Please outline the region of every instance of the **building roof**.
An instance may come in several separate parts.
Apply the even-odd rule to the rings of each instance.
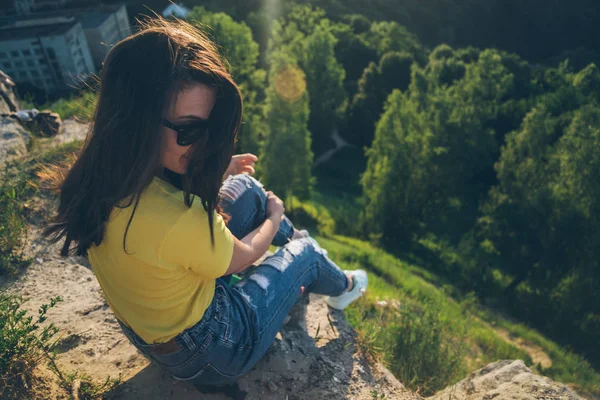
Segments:
[[[92,8],[65,9],[61,10],[37,12],[25,15],[15,15],[0,17],[0,29],[10,26],[13,23],[22,23],[26,24],[30,21],[45,20],[58,21],[62,18],[71,18],[82,23],[82,29],[94,29],[101,25],[113,14],[119,10],[125,4],[117,4],[115,5],[102,5],[98,7]]]
[[[79,22],[73,17],[48,17],[11,20],[0,20],[0,40],[11,40],[33,38],[37,36],[42,36],[59,35],[66,32]]]

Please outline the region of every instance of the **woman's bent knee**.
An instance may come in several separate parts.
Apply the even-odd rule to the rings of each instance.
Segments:
[[[237,174],[239,175],[230,176],[223,184],[220,191],[220,199],[233,203],[239,198],[247,192],[251,192],[258,197],[267,197],[262,188],[262,185],[259,181],[247,174]]]

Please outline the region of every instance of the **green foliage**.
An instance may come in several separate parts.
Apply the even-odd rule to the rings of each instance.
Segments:
[[[311,167],[313,158],[310,134],[307,128],[309,116],[308,97],[306,90],[305,75],[297,66],[294,59],[287,54],[280,52],[273,55],[266,101],[266,114],[269,127],[269,133],[263,144],[260,160],[259,173],[267,187],[284,198],[294,195],[303,200],[309,198],[311,193],[314,182],[311,172]]]
[[[403,258],[399,259],[361,240],[336,235],[329,238],[317,237],[318,242],[327,249],[331,258],[343,269],[367,269],[369,276],[369,287],[365,298],[352,304],[345,310],[346,318],[357,331],[359,347],[366,353],[378,358],[382,357],[396,376],[405,384],[412,381],[411,389],[432,390],[434,385],[444,387],[464,377],[465,373],[500,359],[523,359],[527,365],[533,366],[531,357],[525,350],[507,342],[497,331],[495,327],[504,329],[512,335],[541,348],[552,359],[552,367],[548,369],[537,367],[539,372],[553,379],[577,387],[583,394],[600,395],[600,376],[583,358],[568,351],[524,325],[508,321],[488,309],[481,307],[476,297],[471,295],[460,298],[460,292],[421,266],[410,264],[404,260],[411,254],[403,253]],[[416,361],[401,363],[397,357],[404,357]],[[448,297],[448,293],[453,293],[460,301]],[[440,358],[440,366],[435,367],[436,357]],[[377,300],[385,300],[388,304],[378,304]],[[425,342],[412,341],[415,336]],[[446,382],[438,381],[441,376]]]
[[[271,51],[285,51],[295,58],[299,66],[305,73],[310,105],[309,129],[311,133],[313,154],[321,154],[332,146],[330,137],[334,128],[338,125],[341,114],[341,107],[347,99],[344,88],[345,70],[336,58],[335,49],[337,40],[332,31],[331,21],[325,18],[323,10],[297,5],[284,18],[275,23]]]
[[[394,21],[404,26],[418,37],[427,47],[433,47],[442,43],[448,43],[453,46],[475,46],[481,48],[493,47],[514,53],[534,62],[547,62],[555,65],[567,58],[574,61],[574,67],[579,69],[598,59],[600,44],[596,39],[598,35],[598,27],[594,22],[600,18],[594,0],[582,0],[576,3],[561,2],[550,9],[544,9],[545,3],[541,0],[536,0],[524,3],[513,0],[490,0],[483,4],[475,0],[452,0],[442,3],[432,0],[407,0],[400,3],[389,0],[374,0],[367,3],[360,0],[308,0],[312,5],[324,8],[330,18],[357,13],[371,20]],[[533,25],[540,28],[533,31],[529,28]]]
[[[372,62],[377,62],[377,51],[368,44],[364,38],[363,31],[343,23],[332,24],[331,31],[337,39],[337,44],[335,47],[335,57],[342,66],[345,71],[345,76],[344,87],[348,95],[349,99],[352,99],[358,88],[358,81],[366,67]]]
[[[430,395],[463,377],[464,373],[464,359],[467,348],[465,340],[466,324],[457,325],[445,319],[441,309],[433,303],[420,304],[410,301],[401,304],[399,308],[378,306],[375,302],[365,301],[348,312],[348,318],[352,325],[360,327],[361,335],[359,342],[376,354],[382,352],[389,368],[400,381],[409,388],[425,395]]]
[[[97,99],[97,95],[94,91],[86,90],[78,93],[67,98],[62,98],[50,103],[35,107],[41,110],[49,109],[59,114],[62,119],[74,118],[80,121],[85,122],[89,121],[92,119],[96,104]]]
[[[251,31],[245,22],[237,22],[230,16],[222,12],[214,13],[206,11],[203,7],[198,6],[193,8],[187,18],[191,22],[207,33],[210,39],[218,45],[224,58],[228,61],[231,66],[231,71],[232,75],[236,81],[240,80],[245,81],[254,73],[259,54],[259,48],[257,43],[253,40]]]
[[[477,203],[495,181],[493,167],[508,124],[498,124],[509,112],[511,118],[517,119],[521,109],[505,103],[507,96],[519,89],[520,80],[506,65],[513,62],[511,57],[492,50],[482,51],[472,63],[465,63],[461,52],[454,54],[449,48],[440,48],[432,53],[432,59],[425,69],[414,66],[409,90],[405,92],[395,91],[390,97],[376,129],[375,139],[368,153],[368,165],[362,181],[367,202],[364,219],[366,232],[382,233],[389,243],[397,239],[406,243],[415,235],[421,235],[427,231],[440,232],[439,228],[452,225],[454,237],[459,237],[470,228],[478,207]]]
[[[497,253],[480,255],[488,262],[515,276],[507,291],[518,296],[512,302],[517,313],[522,317],[534,321],[557,338],[587,352],[592,359],[599,359],[600,355],[594,345],[600,329],[600,301],[597,248],[599,219],[597,178],[600,171],[600,108],[594,104],[587,104],[576,110],[568,111],[577,104],[570,102],[561,107],[562,113],[556,116],[555,105],[541,104],[526,116],[521,129],[510,135],[497,167],[500,184],[491,191],[478,225],[480,239],[489,241]]]
[[[406,90],[409,86],[411,78],[411,68],[415,58],[407,52],[394,52],[384,53],[377,66],[373,61],[364,71],[358,83],[358,91],[355,95],[349,107],[345,129],[345,137],[353,144],[361,148],[372,144],[376,124],[384,108],[385,100],[394,89]]]
[[[369,31],[364,33],[365,40],[372,48],[376,49],[378,56],[380,57],[389,52],[404,52],[412,55],[414,59],[420,62],[424,61],[425,53],[418,38],[404,27],[396,22],[389,21],[376,22],[371,24]]]
[[[295,226],[306,229],[310,231],[326,237],[333,236],[336,228],[335,221],[326,207],[311,201],[301,201],[293,197],[286,200],[286,214],[293,222]]]
[[[49,357],[56,343],[54,337],[59,330],[52,324],[41,325],[46,321],[47,311],[56,305],[61,299],[57,297],[51,299],[50,304],[44,304],[39,308],[37,317],[29,316],[26,310],[20,309],[23,302],[22,298],[0,293],[0,397],[10,397],[16,395],[30,384],[31,375],[33,370],[42,359]]]
[[[445,318],[439,305],[429,301],[421,305],[406,303],[401,305],[395,320],[390,328],[392,337],[396,338],[393,350],[392,369],[397,373],[401,381],[413,388],[421,387],[423,395],[433,394],[438,390],[443,389],[446,385],[459,379],[464,375],[463,360],[467,350],[465,339],[469,316],[465,315],[461,325],[455,324]]]
[[[306,37],[300,63],[306,74],[310,108],[309,129],[311,133],[314,154],[322,153],[329,148],[329,138],[338,123],[340,115],[339,110],[346,97],[343,86],[345,71],[335,58],[334,49],[336,40],[332,33],[320,25],[312,34]]]

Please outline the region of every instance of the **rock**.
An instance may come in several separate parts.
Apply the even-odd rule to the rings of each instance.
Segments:
[[[521,360],[501,360],[488,365],[472,373],[466,378],[456,384],[449,387],[426,400],[452,400],[456,399],[465,400],[537,400],[541,399],[548,400],[576,400],[583,399],[563,384],[555,382],[548,378],[534,374]]]
[[[15,85],[11,78],[7,75],[4,72],[0,71],[0,113],[8,113],[16,111],[19,107],[19,105],[15,95],[13,89]]]
[[[60,131],[62,124],[62,120],[58,114],[49,110],[44,110],[39,112],[34,120],[39,130],[39,133],[41,136],[50,137],[57,135]]]
[[[28,151],[27,146],[31,140],[29,133],[19,124],[17,120],[11,118],[4,114],[5,115],[0,116],[0,170],[3,170],[6,162],[27,155]]]
[[[49,110],[38,111],[37,109],[33,109],[29,110],[20,110],[9,115],[19,121],[22,126],[36,135],[43,137],[51,137],[55,136],[60,132],[62,125],[62,120],[58,114]]]

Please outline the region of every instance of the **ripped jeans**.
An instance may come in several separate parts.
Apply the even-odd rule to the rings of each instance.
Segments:
[[[266,258],[260,265],[244,274],[242,280],[233,286],[228,286],[229,277],[217,278],[213,300],[200,321],[175,337],[176,345],[172,352],[158,354],[152,349],[157,345],[147,344],[130,329],[121,324],[125,334],[142,353],[179,380],[192,380],[195,384],[210,385],[228,384],[250,371],[269,349],[292,306],[301,298],[303,286],[306,292],[335,296],[342,294],[348,286],[348,279],[341,269],[330,260],[314,239],[310,238],[291,240],[295,228],[286,217],[272,243],[280,247],[275,254]],[[227,227],[240,240],[266,220],[266,208],[267,198],[260,182],[248,175],[237,175],[228,178],[221,187],[220,202],[222,208],[231,218]]]

